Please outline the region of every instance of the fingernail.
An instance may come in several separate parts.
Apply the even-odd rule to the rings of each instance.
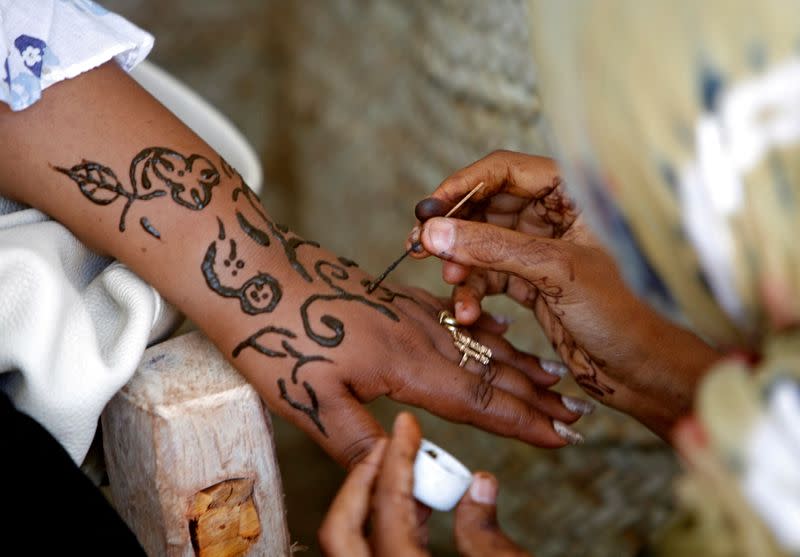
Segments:
[[[490,477],[485,475],[477,474],[474,478],[472,483],[469,489],[470,497],[476,502],[484,504],[494,505],[496,501],[498,490],[497,482]]]
[[[420,235],[421,230],[419,226],[414,226],[411,231],[408,237],[408,239],[411,243],[412,245],[416,243],[419,243]]]
[[[582,435],[565,424],[557,420],[553,420],[553,428],[560,437],[572,445],[577,445],[583,443],[584,439]]]
[[[459,315],[459,314],[463,312],[464,308],[464,303],[461,301],[457,301],[454,305],[454,309],[456,316],[457,319]]]
[[[437,253],[449,253],[454,243],[454,228],[450,221],[446,219],[437,218],[426,224],[426,228],[433,250]]]
[[[543,370],[548,373],[563,378],[569,371],[567,367],[563,363],[555,361],[549,360],[540,360],[540,365]]]
[[[590,401],[565,395],[562,395],[562,402],[565,407],[572,412],[583,415],[587,415],[593,413],[595,409],[595,404]]]
[[[493,318],[495,321],[497,323],[504,326],[509,326],[514,323],[514,319],[508,316],[502,315],[493,315]]]

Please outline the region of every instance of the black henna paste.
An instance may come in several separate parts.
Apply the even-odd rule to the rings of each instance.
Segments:
[[[338,257],[338,261],[343,265],[350,268],[353,267],[358,267],[358,264],[354,261],[348,258],[344,257]],[[362,283],[363,285],[363,280]]]
[[[248,314],[253,315],[274,311],[282,296],[282,290],[280,284],[275,278],[268,274],[260,272],[246,281],[240,287],[234,287],[223,285],[216,271],[217,257],[217,241],[210,243],[201,266],[202,273],[209,287],[218,294],[224,297],[235,298],[239,300],[242,311]],[[235,243],[231,240],[231,252],[235,257]],[[238,271],[234,270],[230,273],[235,276]],[[226,259],[229,265],[231,264],[231,259]]]
[[[151,190],[154,184],[167,187],[173,200],[180,205],[191,210],[200,210],[206,207],[211,200],[212,188],[220,183],[220,175],[213,163],[205,157],[195,154],[186,157],[170,149],[162,147],[151,147],[143,150],[134,158],[129,171],[131,183],[135,191],[137,187],[137,180],[141,183],[142,189]]]
[[[286,256],[293,269],[307,282],[313,282],[311,275],[298,259],[297,253],[297,249],[305,245],[312,247],[319,248],[320,244],[314,241],[305,240],[297,236],[287,237],[288,229],[284,230],[270,221],[267,221],[272,233],[279,241],[283,247]]]
[[[273,358],[283,358],[290,357],[294,359],[295,363],[291,371],[291,384],[298,384],[297,376],[301,367],[309,363],[318,361],[332,363],[330,359],[317,355],[306,355],[293,347],[287,339],[295,339],[296,335],[288,329],[268,326],[259,330],[236,346],[231,354],[236,359],[244,349],[251,348],[263,355]],[[313,387],[306,381],[302,383],[311,404],[304,404],[290,397],[288,391],[285,379],[279,378],[278,383],[282,398],[288,402],[293,408],[306,414],[312,421],[323,435],[327,437],[327,433],[321,421],[319,414],[319,403]],[[284,352],[270,348],[261,342],[262,337],[273,334],[285,337],[280,344]]]
[[[118,228],[123,233],[126,229],[126,217],[133,203],[137,201],[147,201],[169,195],[179,205],[191,210],[202,210],[210,203],[213,188],[219,184],[220,178],[219,172],[207,158],[196,154],[186,157],[170,149],[159,147],[149,147],[139,152],[132,161],[129,168],[129,184],[122,184],[112,169],[99,163],[85,160],[69,168],[53,167],[57,171],[67,176],[76,183],[85,197],[97,205],[110,205],[121,197],[126,200],[121,211]],[[160,238],[157,228],[145,217],[139,220],[144,230],[155,237]]]
[[[135,186],[130,191],[121,183],[111,169],[95,162],[85,161],[68,169],[60,167],[52,167],[57,171],[66,175],[76,183],[85,197],[97,205],[109,205],[123,196],[126,200],[121,213],[118,228],[120,232],[124,232],[126,228],[125,218],[134,201],[147,201],[151,199],[167,195],[165,191],[159,190],[139,196]]]
[[[147,217],[143,217],[140,219],[140,223],[144,230],[159,240],[161,237],[160,232],[152,225]]]
[[[327,432],[319,417],[319,403],[315,392],[310,384],[304,381],[302,385],[306,392],[311,403],[310,406],[299,402],[291,398],[288,393],[285,380],[280,377],[278,384],[281,396],[291,407],[304,413],[308,416],[324,436],[328,437]]]
[[[332,294],[315,294],[308,298],[302,305],[300,310],[306,335],[320,345],[327,347],[336,347],[343,341],[345,335],[343,322],[335,316],[325,314],[320,318],[320,322],[331,331],[333,335],[324,335],[314,331],[309,316],[309,308],[317,302],[338,300],[345,301],[354,301],[372,308],[394,321],[399,321],[398,315],[386,306],[357,294],[353,294],[334,284],[333,279],[345,281],[350,277],[345,268],[324,260],[319,260],[315,265],[315,271],[318,277],[336,293]],[[324,271],[326,267],[332,269],[329,277]]]
[[[245,216],[237,210],[236,212],[236,218],[243,232],[244,232],[257,243],[262,246],[268,247],[270,243],[269,235],[264,231],[258,228],[247,220]]]

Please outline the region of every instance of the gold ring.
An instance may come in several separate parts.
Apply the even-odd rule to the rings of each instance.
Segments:
[[[462,355],[459,367],[463,367],[471,357],[483,365],[489,365],[492,357],[492,350],[488,347],[473,339],[460,328],[454,316],[445,310],[441,310],[438,317],[439,323],[451,333],[455,346]]]

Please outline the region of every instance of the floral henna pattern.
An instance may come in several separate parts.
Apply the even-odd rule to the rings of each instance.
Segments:
[[[85,160],[69,168],[55,166],[53,169],[67,176],[77,184],[82,194],[94,204],[103,206],[112,204],[122,197],[126,200],[121,211],[118,228],[120,232],[126,231],[126,217],[134,201],[143,202],[169,195],[175,203],[187,209],[197,211],[204,209],[211,202],[212,190],[220,183],[220,174],[210,160],[196,153],[186,157],[173,150],[161,147],[150,147],[141,151],[133,158],[128,171],[129,179],[127,184],[123,183],[111,168],[97,162]],[[157,239],[162,239],[159,230],[146,216],[139,219],[143,230]]]

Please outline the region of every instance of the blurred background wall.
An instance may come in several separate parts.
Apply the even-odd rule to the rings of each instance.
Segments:
[[[536,73],[530,58],[524,0],[192,0],[100,0],[106,7],[120,13],[156,35],[156,47],[150,59],[184,81],[231,118],[261,155],[265,171],[264,201],[271,214],[303,235],[355,260],[375,274],[399,254],[413,221],[413,206],[450,173],[499,147],[548,155],[536,89]],[[632,555],[666,515],[675,463],[668,449],[633,422],[610,411],[601,411],[578,424],[589,440],[584,446],[556,451],[542,451],[438,420],[420,411],[425,435],[453,452],[472,468],[490,469],[501,478],[501,520],[510,534],[539,556]],[[277,439],[286,490],[292,538],[316,555],[315,530],[343,475],[316,447],[289,425],[276,420]],[[436,262],[405,262],[394,277],[445,294]],[[531,323],[530,315],[500,303],[498,310],[516,317],[512,338],[528,349],[549,353],[549,347]],[[434,555],[453,555],[448,516],[435,515],[431,523]],[[383,423],[388,426],[398,406],[382,400],[372,407]]]

